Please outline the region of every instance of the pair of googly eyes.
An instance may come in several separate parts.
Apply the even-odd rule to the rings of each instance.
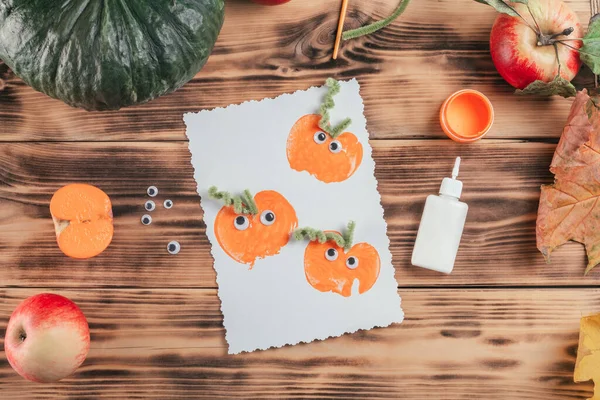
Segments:
[[[247,216],[243,215],[238,215],[234,220],[234,224],[235,228],[241,231],[246,230],[250,226],[250,222]],[[273,225],[276,219],[275,214],[270,210],[266,210],[261,213],[260,217],[260,221],[263,225],[268,226]]]
[[[150,211],[150,212],[155,210],[156,206],[155,202],[151,200],[149,200],[144,203],[145,210]],[[163,202],[163,205],[165,209],[169,209],[173,207],[173,201],[168,199]]]
[[[330,248],[326,250],[325,254],[325,258],[329,261],[333,261],[337,260],[338,256],[339,255],[337,250],[333,248]],[[354,256],[351,256],[346,259],[346,266],[350,269],[355,269],[359,266],[359,262],[358,258]]]
[[[329,148],[330,152],[335,154],[340,152],[342,151],[342,147],[341,143],[337,140],[334,140],[329,143]],[[326,133],[322,132],[323,131],[319,131],[314,134],[314,139],[315,143],[320,144],[324,144],[327,138],[327,137]]]

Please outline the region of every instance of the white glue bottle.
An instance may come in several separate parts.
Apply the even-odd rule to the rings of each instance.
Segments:
[[[413,265],[449,274],[453,269],[468,210],[468,204],[459,201],[462,191],[462,182],[457,179],[461,159],[457,156],[452,173],[452,178],[444,178],[439,191],[439,196],[429,195],[426,200],[412,256]]]

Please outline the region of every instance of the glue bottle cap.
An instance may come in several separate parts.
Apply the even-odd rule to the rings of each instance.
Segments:
[[[438,194],[454,197],[459,199],[462,193],[462,189],[463,185],[461,181],[456,179],[459,173],[459,169],[461,158],[457,157],[455,161],[454,167],[452,171],[452,178],[445,177],[443,180]]]

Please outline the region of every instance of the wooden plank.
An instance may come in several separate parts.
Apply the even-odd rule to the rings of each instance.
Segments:
[[[373,138],[417,138],[444,137],[437,121],[439,106],[450,93],[466,87],[480,90],[489,96],[495,107],[496,119],[489,138],[555,138],[559,136],[570,106],[570,100],[512,96],[512,89],[496,72],[489,55],[489,34],[496,12],[491,8],[470,0],[445,0],[413,3],[394,25],[373,35],[345,43],[337,61],[330,60],[340,0],[321,0],[307,7],[305,2],[295,1],[280,7],[262,7],[245,1],[227,2],[225,25],[214,52],[204,70],[191,82],[177,92],[145,105],[116,112],[92,113],[74,109],[30,89],[0,65],[0,141],[30,141],[185,140],[182,113],[267,97],[322,84],[328,75],[343,79],[357,77],[361,84],[369,130]],[[353,28],[386,15],[397,5],[397,0],[352,1],[345,27]],[[590,14],[589,0],[568,0],[586,26]],[[593,85],[588,71],[578,81],[579,85]]]
[[[3,267],[1,286],[102,287],[216,287],[214,272],[186,142],[152,142],[148,143],[55,143],[37,144],[17,143],[0,145],[0,263]],[[535,247],[535,222],[541,184],[553,182],[548,169],[555,144],[487,140],[467,146],[445,141],[402,141],[372,141],[378,179],[398,281],[401,286],[465,285],[530,286],[591,285],[600,282],[600,270],[584,278],[585,255],[582,246],[571,243],[558,251],[549,266]],[[113,199],[116,231],[113,243],[103,254],[90,260],[73,260],[66,257],[57,248],[48,207],[51,196],[59,187],[72,182],[86,182],[104,189]],[[463,200],[471,206],[454,273],[448,276],[410,266],[410,258],[425,197],[438,191],[441,179],[449,174],[454,158],[459,155],[463,157],[461,177],[464,183]],[[147,227],[140,225],[146,188],[155,184],[160,190],[153,224]],[[166,253],[166,243],[177,239],[182,245],[182,252],[174,257]],[[172,210],[164,210],[160,204],[167,196],[176,203]]]
[[[600,0],[590,0],[590,7],[591,15],[593,16],[597,14],[600,10]]]
[[[4,399],[175,399],[284,398],[457,399],[561,399],[580,399],[591,396],[591,383],[573,384],[572,377],[577,348],[580,316],[599,311],[600,289],[556,290],[477,290],[437,289],[433,290],[402,290],[403,306],[408,317],[403,324],[314,343],[233,356],[227,356],[218,299],[215,290],[85,290],[60,292],[78,303],[90,321],[92,341],[89,357],[75,376],[57,384],[40,385],[26,382],[10,369],[4,354],[0,354],[0,388]],[[22,299],[41,290],[8,289],[0,291],[0,315],[8,316]],[[0,332],[4,332],[7,318],[1,318]]]

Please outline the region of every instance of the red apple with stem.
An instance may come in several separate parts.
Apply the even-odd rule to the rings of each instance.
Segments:
[[[578,72],[581,66],[581,62],[578,49],[582,46],[583,31],[577,16],[563,0],[529,0],[527,4],[518,2],[508,4],[515,12],[516,16],[503,13],[497,17],[490,35],[490,47],[492,59],[499,73],[508,83],[517,88],[523,89],[536,80],[550,83],[557,75],[568,81],[572,80]]]
[[[263,5],[277,5],[286,3],[290,1],[291,0],[251,0],[255,3]]]
[[[83,313],[72,301],[60,295],[44,293],[30,297],[22,302],[14,311],[7,326],[4,345],[7,358],[14,370],[26,379],[37,382],[55,382],[71,374],[82,364],[86,357],[90,346],[90,337],[88,323]]]

